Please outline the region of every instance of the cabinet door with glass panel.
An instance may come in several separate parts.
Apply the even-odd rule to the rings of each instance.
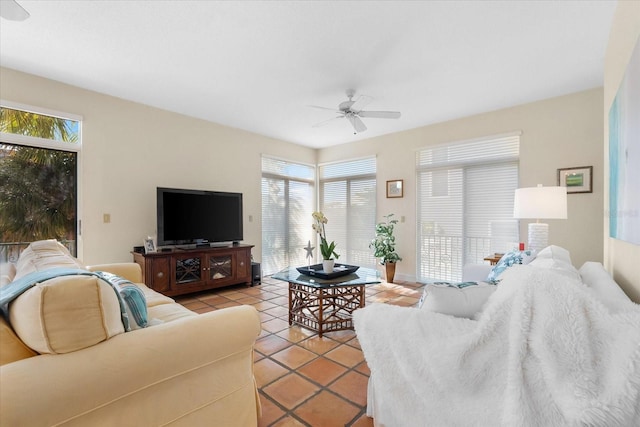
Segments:
[[[176,255],[173,257],[174,267],[174,279],[172,282],[172,287],[176,290],[187,287],[197,286],[201,285],[204,280],[203,270],[206,260],[205,254],[198,252],[181,255]]]

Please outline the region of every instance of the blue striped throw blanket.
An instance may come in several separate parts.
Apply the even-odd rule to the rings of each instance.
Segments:
[[[115,291],[119,301],[122,320],[125,330],[130,331],[148,326],[148,322],[146,300],[142,291],[130,281],[107,272],[91,272],[86,270],[66,268],[54,268],[35,272],[24,276],[0,288],[0,309],[8,320],[9,304],[23,293],[35,285],[57,277],[78,275],[89,276],[94,276],[110,285]]]

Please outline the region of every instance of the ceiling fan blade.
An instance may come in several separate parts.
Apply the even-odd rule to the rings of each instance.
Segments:
[[[21,6],[14,0],[4,0],[0,2],[0,16],[8,20],[17,21],[23,21],[29,18],[30,14]]]
[[[364,108],[374,99],[372,97],[365,95],[361,95],[350,107],[351,110],[357,112],[361,111]]]
[[[400,118],[401,114],[400,112],[388,111],[362,111],[358,112],[359,117],[378,118],[396,119]]]
[[[307,105],[307,107],[314,108],[318,109],[327,110],[337,113],[341,113],[341,111],[337,110],[334,108],[329,108],[320,106],[312,105]]]
[[[343,115],[319,122],[312,126],[313,127],[319,127],[324,126],[337,119],[340,119],[345,117],[346,116]]]
[[[354,128],[357,133],[363,132],[367,130],[366,126],[358,116],[354,115],[348,115],[347,118],[350,122]]]

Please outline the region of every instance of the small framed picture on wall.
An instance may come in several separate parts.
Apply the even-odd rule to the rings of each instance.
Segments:
[[[386,198],[403,198],[403,180],[391,180],[386,182]]]
[[[593,166],[583,166],[585,167],[562,168],[558,170],[558,186],[566,187],[568,194],[575,193],[592,193],[592,176]]]

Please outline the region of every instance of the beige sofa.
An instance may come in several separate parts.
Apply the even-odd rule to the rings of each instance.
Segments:
[[[22,294],[9,305],[9,322],[0,315],[0,426],[216,426],[256,426],[260,411],[253,371],[253,346],[261,330],[259,316],[252,306],[240,306],[198,315],[141,284],[141,272],[138,264],[126,263],[88,267],[95,271],[108,271],[134,282],[144,293],[152,326],[124,333],[117,294],[107,283],[93,276],[71,276],[59,277],[39,283]],[[15,265],[5,264],[0,272],[0,285],[5,285],[29,273],[55,267],[84,267],[56,241],[33,242],[23,253]]]

